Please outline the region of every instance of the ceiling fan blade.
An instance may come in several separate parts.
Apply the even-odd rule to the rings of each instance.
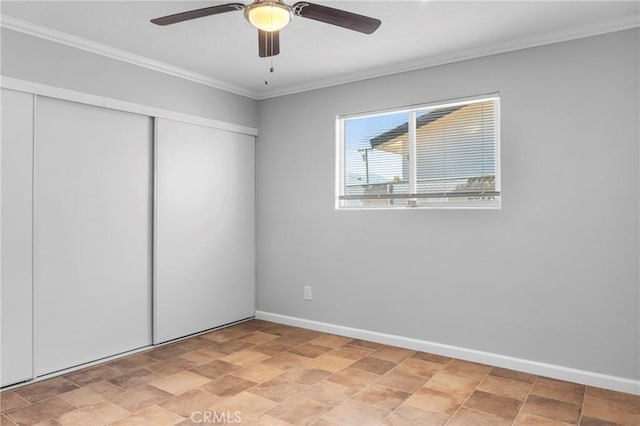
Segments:
[[[259,57],[268,57],[277,55],[280,53],[279,38],[279,31],[267,32],[262,30],[258,30],[259,42]]]
[[[333,8],[306,2],[299,2],[292,5],[292,10],[295,15],[327,23],[367,34],[373,33],[381,25],[381,21],[377,19]]]
[[[204,17],[227,12],[241,10],[245,9],[245,5],[240,3],[230,3],[227,4],[198,9],[179,13],[157,18],[151,20],[152,23],[163,26],[177,23],[198,18]]]

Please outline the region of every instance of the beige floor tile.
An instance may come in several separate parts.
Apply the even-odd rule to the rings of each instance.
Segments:
[[[615,391],[611,390],[588,386],[587,389],[587,396],[602,399],[614,401],[629,405],[640,406],[640,395],[636,395],[625,393]]]
[[[384,374],[396,366],[395,363],[370,356],[368,356],[353,363],[351,367],[369,372],[380,375]]]
[[[353,360],[358,360],[363,358],[370,354],[374,350],[365,348],[353,346],[343,346],[334,350],[329,353],[332,355]]]
[[[462,408],[456,414],[447,424],[453,426],[507,426],[511,425],[512,421],[486,413],[469,409]]]
[[[226,362],[242,367],[268,359],[270,356],[266,354],[257,351],[251,350],[240,350],[242,351],[235,352],[219,359]]]
[[[107,380],[122,374],[122,372],[107,365],[102,364],[80,370],[64,375],[65,378],[79,386],[85,386],[90,384]]]
[[[515,426],[569,426],[569,424],[562,422],[538,416],[533,414],[527,413],[520,413],[516,420],[513,424]],[[606,425],[600,425],[603,426],[608,426]]]
[[[532,384],[497,376],[489,375],[480,384],[477,389],[486,392],[523,401],[525,400],[532,388]]]
[[[221,400],[221,398],[217,396],[204,391],[200,389],[193,389],[182,394],[171,398],[161,403],[157,404],[161,407],[173,412],[188,419],[196,410],[201,412],[209,409]]]
[[[498,416],[510,420],[514,420],[518,414],[523,401],[476,390],[464,404],[464,407]]]
[[[134,414],[119,420],[111,424],[111,426],[152,426],[150,425],[159,426],[172,426],[184,420],[181,416],[157,406],[151,406],[140,411]]]
[[[201,365],[206,364],[219,359],[228,355],[224,353],[213,349],[208,347],[204,347],[190,352],[184,353],[178,357],[194,363],[197,365]]]
[[[305,385],[311,385],[320,381],[321,380],[326,378],[332,374],[331,372],[324,370],[303,366],[290,369],[286,373],[281,376],[287,380]]]
[[[445,372],[454,375],[475,380],[479,383],[483,379],[487,376],[492,369],[490,366],[470,362],[461,360],[453,359],[447,364],[443,370]]]
[[[33,425],[50,419],[54,419],[77,408],[58,397],[53,397],[48,399],[34,403],[28,406],[21,407],[4,413],[5,416],[15,423],[21,425]]]
[[[234,396],[257,385],[257,383],[230,374],[221,377],[201,387],[202,390],[221,397],[226,398]]]
[[[230,354],[241,351],[251,348],[256,345],[251,343],[238,340],[229,340],[229,341],[218,343],[211,345],[211,349],[212,348],[218,351],[223,352],[227,354]]]
[[[445,425],[450,416],[439,413],[424,410],[406,405],[402,405],[389,415],[386,420],[392,426],[410,425],[431,426],[440,426]]]
[[[308,342],[310,343],[321,346],[333,348],[339,348],[347,343],[353,339],[349,339],[351,338],[336,335],[328,334],[324,334]]]
[[[109,399],[126,391],[123,390],[123,389],[110,383],[106,381],[102,381],[100,382],[96,382],[84,387],[92,390],[102,395],[106,398]]]
[[[10,420],[5,416],[4,415],[0,415],[0,426],[17,426],[17,424]],[[54,425],[57,426],[59,425]]]
[[[64,393],[59,395],[60,398],[73,405],[78,408],[98,403],[107,400],[105,396],[95,391],[88,387],[83,387],[66,393]]]
[[[540,377],[535,383],[531,392],[531,393],[535,395],[579,405],[581,405],[583,401],[586,386],[547,378]]]
[[[262,364],[267,365],[278,368],[283,370],[287,370],[300,365],[309,359],[307,358],[286,352],[282,353],[279,353],[263,361],[262,360]]]
[[[39,423],[33,426],[64,426],[56,420],[54,419],[49,419],[49,420]]]
[[[323,354],[332,350],[332,348],[313,344],[311,343],[304,343],[293,347],[287,350],[287,352],[302,356],[309,358],[315,358]]]
[[[233,375],[240,377],[244,379],[249,380],[256,383],[262,383],[284,374],[285,371],[280,369],[259,363],[256,363],[240,369],[233,372]]]
[[[110,423],[129,415],[130,412],[108,401],[104,401],[96,404],[83,407],[73,411],[68,412],[58,417],[56,421],[65,426],[98,426]]]
[[[425,384],[427,380],[426,378],[401,372],[396,369],[392,369],[376,381],[376,384],[381,385],[408,393],[413,393]]]
[[[577,424],[579,420],[581,410],[580,406],[552,399],[550,399],[533,395],[530,395],[522,408],[522,412],[536,415],[553,420],[555,420],[571,424]]]
[[[222,400],[215,404],[211,407],[212,411],[234,413],[234,418],[237,413],[237,417],[241,418],[243,424],[248,421],[261,415],[274,408],[278,403],[269,399],[247,392],[241,392],[233,397],[225,400]]]
[[[284,352],[290,348],[291,346],[276,342],[270,341],[268,342],[262,343],[254,347],[253,346],[253,350],[264,353],[271,356]]]
[[[54,377],[56,378],[49,379],[16,389],[15,393],[23,399],[31,403],[39,401],[79,388],[80,387],[63,377]]]
[[[360,339],[352,339],[346,344],[347,346],[364,348],[372,350],[374,350],[378,349],[384,345],[378,343],[364,340]]]
[[[372,352],[370,356],[381,359],[397,363],[401,362],[415,354],[416,352],[412,350],[391,346],[384,346]]]
[[[421,388],[405,401],[405,405],[429,411],[445,414],[449,416],[453,415],[463,403],[465,399],[458,396],[427,388]]]
[[[348,367],[328,377],[327,380],[336,383],[357,389],[360,389],[380,378],[379,375],[362,370],[350,367]]]
[[[355,362],[355,360],[350,359],[332,355],[332,352],[328,352],[317,357],[309,360],[304,364],[309,367],[321,369],[326,371],[335,372],[339,371],[347,367]]]
[[[274,334],[266,333],[261,331],[257,331],[244,336],[240,340],[257,345],[277,339],[279,336]]]
[[[176,346],[188,352],[194,351],[205,347],[211,345],[211,341],[204,339],[200,337],[192,337],[175,343],[175,347]]]
[[[275,334],[281,336],[287,335],[297,331],[302,330],[300,328],[281,324],[274,323],[270,323],[261,330],[270,334]]]
[[[311,424],[322,416],[330,407],[301,396],[294,396],[269,411],[268,414],[272,416],[296,425],[306,425]]]
[[[230,327],[211,332],[200,336],[202,338],[211,342],[218,343],[226,342],[231,340],[240,338],[251,333],[247,331],[239,329],[235,327]]]
[[[359,392],[353,399],[371,406],[391,411],[395,409],[405,401],[410,395],[412,394],[375,384],[367,387]]]
[[[197,364],[184,358],[175,357],[154,364],[148,367],[149,370],[162,375],[169,375],[173,374],[193,368],[197,366]]]
[[[194,368],[189,371],[205,377],[212,379],[216,379],[224,375],[232,372],[241,368],[239,366],[219,360],[215,360],[211,362]]]
[[[322,333],[317,332],[309,330],[303,330],[301,329],[292,333],[281,336],[277,339],[274,340],[274,342],[285,344],[292,346],[296,346],[314,339],[322,335]]]
[[[186,371],[163,377],[150,383],[150,384],[157,388],[174,395],[178,395],[190,390],[194,389],[211,382],[211,379],[189,371]]]
[[[325,380],[324,380],[310,387],[301,394],[303,396],[328,406],[335,406],[348,399],[355,394],[359,390],[352,387],[348,387],[343,385]]]
[[[583,415],[589,417],[607,421],[623,425],[636,426],[640,425],[640,406],[625,404],[617,401],[598,398],[587,396],[584,403],[584,410]]]
[[[264,414],[254,419],[247,422],[247,426],[292,426],[292,424],[281,419],[276,418],[268,414]]]
[[[519,381],[531,384],[535,382],[537,376],[527,373],[503,368],[495,367],[490,373],[490,375]]]
[[[299,393],[308,387],[307,386],[286,380],[281,377],[279,377],[261,384],[249,390],[249,392],[272,400],[277,402],[281,402]]]
[[[370,406],[360,402],[352,400],[348,400],[322,415],[322,420],[329,422],[328,424],[348,426],[369,426],[386,425],[385,419],[390,413],[390,411],[375,407]]]
[[[580,420],[580,426],[620,426],[620,424],[611,422],[586,416],[582,416]],[[633,426],[635,426],[640,425],[640,421],[633,423]]]
[[[4,412],[10,410],[28,405],[30,403],[19,396],[19,395],[12,391],[7,391],[0,393],[0,412]]]
[[[143,386],[155,380],[157,380],[162,376],[152,372],[144,368],[131,371],[120,376],[115,377],[109,380],[108,382],[125,390],[131,390],[137,387]]]
[[[435,354],[423,352],[417,352],[411,357],[413,358],[421,360],[430,362],[437,363],[444,365],[448,364],[451,360],[451,358]]]
[[[429,378],[436,374],[444,368],[444,364],[436,363],[419,359],[412,357],[400,363],[396,368],[397,370],[408,374]]]
[[[450,394],[456,395],[464,399],[471,394],[478,384],[478,380],[447,373],[443,371],[436,374],[425,383],[424,387]]]
[[[145,355],[159,361],[164,361],[181,355],[187,352],[187,351],[174,344],[168,344],[149,351],[143,353]]]
[[[133,413],[152,405],[156,405],[173,397],[173,394],[159,389],[151,385],[147,385],[124,393],[112,398],[112,402]]]
[[[107,366],[114,369],[118,371],[120,375],[127,372],[149,366],[158,361],[144,354],[136,354],[108,363]]]

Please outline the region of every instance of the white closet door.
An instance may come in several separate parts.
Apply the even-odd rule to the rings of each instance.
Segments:
[[[2,89],[1,178],[1,260],[2,264],[1,285],[1,347],[0,385],[4,386],[33,378],[32,333],[33,328],[32,315],[32,191],[33,117],[33,95]]]
[[[148,117],[47,98],[38,98],[35,145],[35,326],[36,374],[40,375],[145,346],[150,344],[152,337],[151,229],[152,187],[151,171],[152,120]]]
[[[253,316],[255,312],[255,235],[254,231],[255,181],[254,137],[241,134],[167,120],[156,119],[156,154],[155,303],[154,342],[159,343]]]

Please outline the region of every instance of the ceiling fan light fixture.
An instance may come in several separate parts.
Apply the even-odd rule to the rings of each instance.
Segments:
[[[256,1],[245,8],[245,16],[253,26],[261,30],[268,32],[278,31],[284,27],[290,22],[292,15],[290,7],[279,1]]]

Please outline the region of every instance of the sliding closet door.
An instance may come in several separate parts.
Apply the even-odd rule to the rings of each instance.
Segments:
[[[40,375],[145,346],[151,344],[151,290],[151,229],[152,185],[151,172],[152,120],[148,117],[47,98],[38,98],[35,145],[35,270],[35,320],[36,374]]]
[[[32,183],[33,123],[33,95],[2,89],[1,178],[1,258],[2,265],[1,282],[1,300],[0,385],[4,386],[33,378],[32,336]]]
[[[255,312],[254,178],[255,174],[254,137],[246,135],[166,120],[158,119],[156,125],[156,223],[155,329],[154,342],[162,342],[253,316]]]

